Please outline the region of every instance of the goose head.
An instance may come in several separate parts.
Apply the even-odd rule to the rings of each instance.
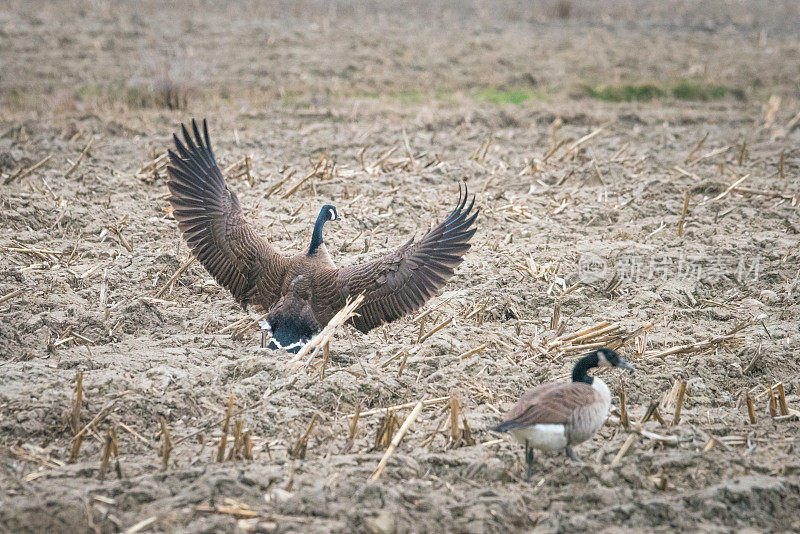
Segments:
[[[338,218],[338,214],[335,206],[331,205],[324,205],[321,209],[316,221],[308,253],[309,255],[313,255],[323,243],[323,239],[322,232],[324,224],[328,221],[337,220]]]
[[[635,370],[635,367],[629,363],[616,352],[614,350],[606,348],[601,348],[596,351],[599,367],[617,367],[629,370]]]
[[[617,367],[630,370],[635,370],[634,366],[628,362],[614,350],[606,348],[602,348],[588,354],[577,362],[573,369],[572,378],[573,382],[583,382],[591,385],[593,381],[592,377],[588,375],[587,371],[596,367]]]
[[[337,220],[338,218],[336,207],[332,205],[326,205],[322,207],[318,218],[322,218],[324,217],[326,221]]]

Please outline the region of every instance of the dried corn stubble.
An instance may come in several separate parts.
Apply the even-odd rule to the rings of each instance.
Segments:
[[[373,450],[379,450],[387,448],[391,442],[396,431],[401,426],[394,410],[389,409],[384,417],[380,421],[376,433],[376,437],[372,451]]]
[[[289,451],[289,457],[294,460],[297,459],[305,459],[309,439],[313,430],[320,418],[319,414],[314,413],[306,431],[294,444]]]
[[[78,432],[80,428],[80,417],[84,391],[83,386],[83,371],[76,372],[76,385],[74,389],[75,393],[75,396],[73,400],[73,407],[69,419],[71,428],[74,433]]]
[[[475,441],[463,410],[462,402],[458,396],[452,396],[449,407],[450,408],[449,419],[450,431],[448,443],[448,448],[457,448],[463,446],[470,446],[475,444]]]
[[[230,425],[230,421],[234,405],[234,396],[230,395],[225,417],[222,428],[222,435],[217,450],[216,461],[222,463],[225,459],[225,453]]]
[[[159,455],[162,459],[162,470],[166,471],[168,469],[170,456],[173,449],[173,445],[170,433],[167,426],[166,421],[162,416],[160,419],[160,424],[162,443],[159,449]]]

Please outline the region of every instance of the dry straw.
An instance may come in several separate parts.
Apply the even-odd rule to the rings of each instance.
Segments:
[[[299,361],[308,355],[305,365],[309,364],[332,338],[337,328],[341,326],[350,318],[357,314],[355,312],[364,299],[362,294],[351,300],[349,298],[344,306],[328,323],[322,330],[307,343],[303,347],[295,356],[290,359],[288,363],[292,364]]]
[[[380,477],[387,463],[389,458],[393,453],[406,433],[419,415],[422,410],[424,404],[424,400],[419,400],[396,434],[381,460],[376,470],[371,477],[370,480],[374,482]]]

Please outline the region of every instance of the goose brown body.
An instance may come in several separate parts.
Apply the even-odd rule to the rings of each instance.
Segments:
[[[193,136],[182,126],[184,141],[173,135],[176,151],[170,150],[169,183],[174,216],[192,252],[218,283],[229,290],[237,302],[244,306],[253,305],[268,311],[267,321],[274,332],[280,324],[295,332],[289,336],[306,339],[325,325],[343,306],[348,298],[363,294],[364,299],[350,323],[363,333],[417,310],[443,287],[470,248],[469,240],[476,230],[473,225],[478,211],[473,211],[474,199],[467,205],[468,195],[466,189],[450,215],[416,242],[413,238],[401,246],[371,261],[339,268],[334,265],[320,238],[326,209],[335,217],[335,208],[327,205],[320,214],[310,250],[290,256],[283,256],[257,234],[245,218],[236,194],[228,188],[212,152],[207,125],[204,120],[202,136],[196,122],[192,121]]]
[[[540,425],[563,425],[563,447],[552,447],[547,443],[540,447],[530,440],[535,448],[558,449],[579,444],[590,438],[603,424],[610,405],[610,395],[606,394],[607,388],[599,378],[594,378],[595,384],[589,385],[582,382],[560,383],[545,383],[525,392],[517,403],[504,417],[507,426],[521,442],[525,441],[525,430]]]
[[[580,359],[573,368],[572,382],[548,382],[527,390],[505,415],[502,423],[492,430],[503,432],[510,432],[526,447],[527,478],[532,477],[533,449],[552,450],[564,450],[572,461],[581,462],[571,447],[590,439],[604,425],[611,403],[611,392],[602,379],[588,375],[587,370],[596,367],[617,367],[633,370],[632,366],[611,349],[601,348]]]

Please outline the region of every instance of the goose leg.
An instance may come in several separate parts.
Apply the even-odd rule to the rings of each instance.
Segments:
[[[566,453],[569,458],[575,463],[579,465],[583,465],[583,462],[579,456],[573,451],[571,447],[566,447]]]
[[[533,448],[529,446],[528,442],[526,440],[525,449],[525,454],[527,467],[526,476],[526,482],[530,482],[533,474],[533,461],[534,459]]]

